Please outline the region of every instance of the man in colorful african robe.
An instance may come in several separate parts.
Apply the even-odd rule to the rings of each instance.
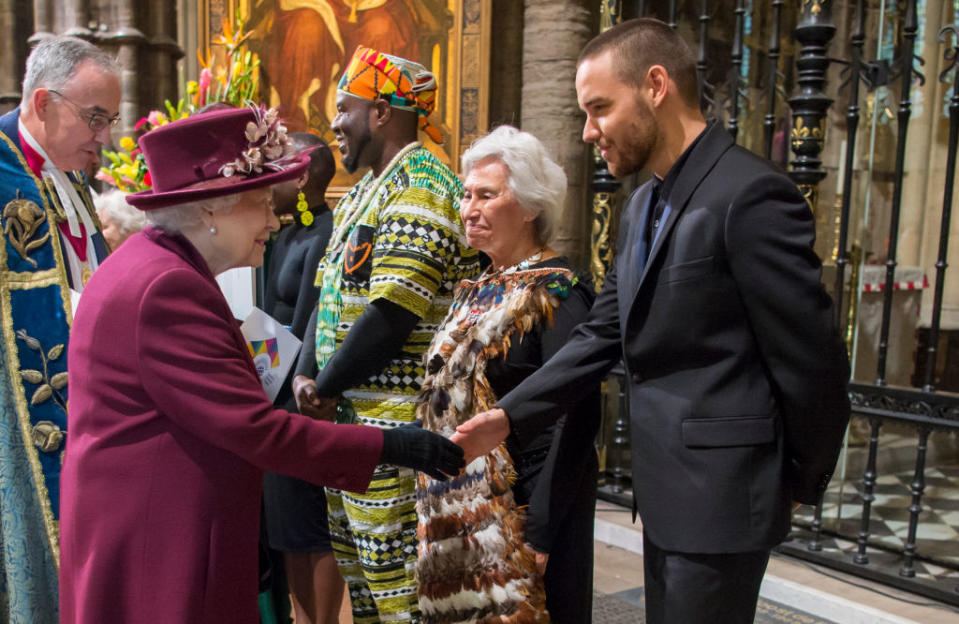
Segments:
[[[452,301],[452,287],[460,280],[478,273],[478,254],[466,246],[457,210],[462,187],[453,172],[416,141],[418,127],[438,142],[442,136],[426,119],[434,107],[435,77],[419,64],[360,46],[338,84],[337,115],[332,124],[345,169],[352,172],[362,167],[372,169],[335,207],[333,233],[316,279],[322,288],[315,323],[315,359],[304,349],[293,387],[302,413],[338,396],[341,419],[389,429],[414,419],[415,405],[424,375],[422,355]],[[389,465],[379,465],[366,495],[327,489],[331,535],[339,567],[348,583],[355,622],[419,622],[414,573],[416,554],[415,476],[412,471]]]
[[[54,623],[58,620],[57,581],[59,496],[59,477],[67,425],[67,372],[66,351],[72,317],[72,304],[92,272],[108,252],[81,169],[98,158],[101,145],[108,143],[120,102],[119,66],[109,57],[90,43],[70,37],[54,37],[41,42],[28,58],[20,106],[0,118],[0,215],[4,240],[0,248],[0,318],[3,322],[0,344],[0,532],[3,548],[0,562],[0,620],[11,622]]]

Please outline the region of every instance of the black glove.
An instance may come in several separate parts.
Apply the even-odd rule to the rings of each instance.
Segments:
[[[379,462],[408,467],[428,474],[436,480],[446,480],[449,475],[455,475],[465,465],[463,449],[442,436],[422,429],[422,421],[418,421],[392,429],[383,429],[383,446]]]

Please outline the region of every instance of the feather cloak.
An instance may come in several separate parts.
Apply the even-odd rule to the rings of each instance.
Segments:
[[[525,511],[517,507],[511,488],[517,473],[504,443],[484,457],[477,458],[460,475],[445,482],[435,481],[424,473],[418,473],[417,493],[418,535],[419,541],[417,566],[418,596],[424,623],[474,622],[488,624],[548,623],[543,581],[535,569],[535,553],[525,540]],[[426,428],[450,437],[458,425],[495,404],[496,398],[486,376],[486,363],[506,354],[513,340],[519,340],[540,323],[551,324],[553,311],[577,281],[571,270],[546,268],[489,274],[461,282],[450,311],[425,354],[427,373],[417,414]]]

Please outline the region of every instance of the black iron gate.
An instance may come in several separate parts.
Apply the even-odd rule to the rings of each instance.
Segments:
[[[851,235],[869,201],[854,181],[855,154],[866,149],[894,151],[894,164],[889,175],[888,232],[882,256],[884,273],[878,287],[882,302],[878,326],[874,376],[858,374],[849,386],[854,418],[835,478],[819,505],[795,514],[793,538],[780,548],[783,552],[959,606],[959,394],[942,390],[940,380],[955,375],[941,366],[956,366],[944,351],[942,323],[945,294],[959,286],[959,277],[946,281],[959,125],[959,3],[952,0],[794,0],[791,7],[781,0],[698,0],[624,3],[606,0],[601,3],[603,28],[616,23],[622,16],[651,15],[699,36],[700,101],[709,115],[725,119],[732,135],[744,144],[743,129],[751,111],[760,128],[750,147],[774,160],[788,128],[789,172],[816,214],[821,210],[820,184],[828,175],[822,161],[832,97],[827,96],[829,67],[844,67],[830,94],[846,100],[844,142],[835,169],[838,173],[836,200],[829,218],[816,220],[832,244],[824,255],[824,277],[836,303],[837,323],[845,329],[847,349],[854,358],[863,348],[855,349],[865,263],[860,245]],[[913,87],[938,79],[948,96],[948,139],[944,142],[945,173],[937,212],[926,202],[927,219],[938,221],[938,243],[928,320],[912,343],[916,367],[909,386],[889,381],[890,332],[898,322],[893,303],[902,286],[897,271],[903,207],[916,200],[906,193],[907,139],[913,112]],[[620,370],[606,381],[605,421],[599,444],[605,468],[599,496],[630,507],[629,418]],[[593,269],[600,284],[612,257],[618,184],[597,156],[594,180],[594,220]],[[879,91],[898,90],[897,111],[888,111],[891,146],[874,147]],[[923,73],[924,58],[915,52],[921,29],[935,29],[940,47],[925,54],[940,54],[942,69],[928,79]],[[941,24],[920,21],[919,10],[928,8],[927,1],[942,2]],[[728,49],[722,67],[709,66],[719,29]],[[861,104],[872,110],[869,144],[863,143]],[[836,15],[843,20],[849,38],[834,43]],[[878,55],[880,37],[891,32],[890,55]],[[867,34],[869,18],[888,27]],[[787,108],[781,104],[784,84],[792,86]],[[865,51],[867,39],[877,43],[876,59]],[[783,66],[786,45],[795,65]],[[757,44],[759,31],[769,35],[761,47]],[[751,52],[760,58],[744,59]]]

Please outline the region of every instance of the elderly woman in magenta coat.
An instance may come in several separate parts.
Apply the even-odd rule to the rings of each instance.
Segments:
[[[256,624],[257,548],[263,470],[268,470],[349,490],[364,491],[377,462],[404,465],[440,476],[462,467],[462,450],[443,438],[411,425],[391,430],[322,422],[274,408],[263,392],[246,345],[213,276],[230,268],[261,265],[265,242],[279,225],[272,209],[270,185],[301,176],[308,163],[307,155],[294,153],[273,110],[229,109],[196,115],[145,134],[140,140],[154,184],[153,190],[129,196],[128,202],[146,211],[151,225],[131,238],[99,268],[86,287],[74,323],[70,346],[70,429],[62,480],[60,594],[62,623],[199,623]]]

